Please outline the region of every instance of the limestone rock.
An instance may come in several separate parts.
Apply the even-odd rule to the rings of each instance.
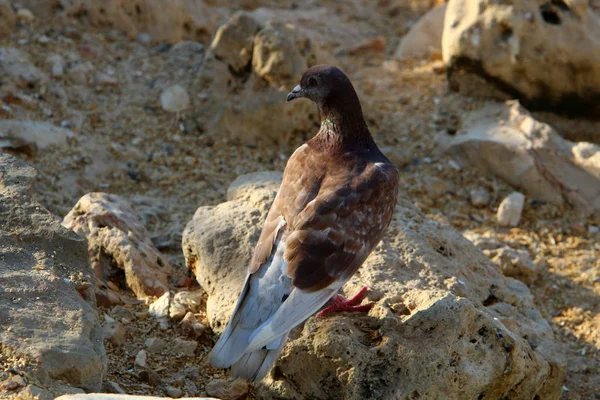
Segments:
[[[196,341],[192,341],[180,339],[181,338],[176,338],[173,343],[173,351],[176,355],[181,356],[193,356],[198,344]]]
[[[298,84],[299,78],[307,68],[307,64],[305,59],[302,55],[293,38],[292,33],[283,26],[269,25],[258,32],[254,40],[254,44],[252,60],[252,66],[254,71],[257,76],[267,81],[271,86],[285,90],[289,90]]]
[[[108,0],[100,2],[93,0],[59,0],[68,15],[75,16],[85,15],[88,21],[94,25],[105,26],[126,32],[131,38],[135,38],[141,33],[147,33],[155,41],[175,43],[185,40],[207,41],[214,30],[218,21],[229,13],[221,7],[211,7],[203,0],[177,0],[169,1],[168,4],[151,0]]]
[[[205,326],[200,323],[196,318],[194,314],[189,311],[182,320],[180,324],[182,332],[189,337],[193,339],[197,339],[202,336],[205,330]]]
[[[32,64],[27,54],[17,49],[5,47],[0,47],[0,79],[13,81],[21,87],[35,86],[42,81],[47,81],[47,76]],[[2,9],[0,5],[0,14]]]
[[[433,176],[427,176],[425,182],[425,188],[428,196],[432,199],[437,199],[443,195],[454,190],[452,184],[440,178]]]
[[[519,192],[513,192],[503,199],[499,206],[497,213],[497,217],[498,223],[502,226],[516,226],[520,223],[521,215],[523,210],[524,202],[525,198],[523,194]]]
[[[26,23],[30,23],[34,21],[35,20],[35,16],[32,11],[26,8],[20,8],[19,10],[18,8],[16,15],[18,20]]]
[[[114,394],[102,393],[93,393],[91,394],[76,394],[64,395],[57,398],[54,400],[170,400],[170,397],[160,397],[137,395]],[[221,400],[216,398],[200,397],[186,397],[187,400]]]
[[[166,348],[167,343],[166,342],[166,341],[160,338],[149,338],[145,341],[145,345],[149,353],[159,353]]]
[[[24,389],[20,391],[17,397],[17,400],[52,400],[56,397],[52,393],[47,390],[34,385],[29,384]]]
[[[9,0],[0,0],[0,37],[4,37],[10,35],[14,31],[16,27],[16,23],[17,19],[11,5]]]
[[[245,13],[241,12],[235,14],[232,18],[220,27],[217,31],[211,45],[211,49],[217,58],[230,66],[235,72],[242,72],[245,68],[249,66],[252,56],[255,35],[260,29],[260,25],[252,17]]]
[[[407,34],[402,38],[394,55],[394,58],[399,59],[412,57],[417,58],[421,58],[428,57],[432,52],[441,53],[442,36],[444,24],[444,18],[446,11],[447,3],[435,7],[422,16],[411,28]]]
[[[74,136],[73,132],[67,129],[58,127],[46,122],[9,120],[0,120],[0,148],[8,148],[32,154],[38,150],[42,150],[50,146],[54,145],[58,146],[63,145]]]
[[[109,316],[105,316],[105,323],[103,327],[104,339],[112,343],[117,346],[120,346],[124,344],[126,340],[126,330],[124,326]]]
[[[147,366],[147,352],[144,350],[140,350],[136,356],[135,361],[135,365],[142,368],[146,368]]]
[[[510,184],[519,188],[530,198],[561,205],[565,200],[583,213],[600,215],[600,146],[586,142],[574,143],[563,139],[551,126],[537,121],[517,102],[509,102],[505,104],[491,102],[479,109],[468,113],[463,117],[462,128],[455,135],[439,134],[438,141],[440,149],[454,154],[458,157],[466,160],[474,167],[485,173],[498,176]]]
[[[256,385],[257,397],[264,399],[282,398],[349,399],[378,398],[500,398],[504,397],[558,399],[565,370],[565,359],[561,348],[554,340],[551,328],[534,306],[532,295],[523,283],[502,275],[499,268],[455,230],[427,219],[406,200],[401,200],[385,237],[358,272],[342,289],[347,294],[357,292],[360,287],[369,286],[368,301],[376,303],[368,315],[356,313],[335,315],[327,318],[309,318],[305,324],[294,330],[270,377]],[[246,273],[246,267],[273,195],[270,190],[261,189],[252,194],[248,178],[244,196],[213,207],[200,207],[185,229],[183,244],[186,261],[209,296],[207,314],[209,322],[215,331],[221,331],[229,317]],[[267,187],[263,178],[257,185]]]
[[[73,230],[88,240],[88,246],[89,258],[96,275],[98,289],[103,290],[109,281],[118,286],[126,284],[140,300],[152,296],[159,296],[168,291],[168,276],[173,272],[170,263],[153,245],[148,233],[128,204],[122,199],[115,195],[97,192],[85,194],[63,220],[63,226]],[[125,282],[114,281],[118,277],[121,270],[125,273]]]
[[[471,204],[477,207],[482,207],[488,205],[490,201],[490,194],[488,190],[484,188],[478,188],[480,189],[475,189],[471,190],[469,194],[470,196],[470,200]]]
[[[249,383],[243,379],[239,378],[237,379],[217,379],[209,382],[206,386],[206,391],[208,395],[215,396],[224,400],[234,400],[242,398],[249,392]]]
[[[545,0],[518,0],[508,3],[498,3],[492,0],[451,0],[448,4],[444,25],[442,50],[451,86],[466,93],[487,96],[494,90],[482,89],[481,78],[501,92],[496,95],[517,97],[528,107],[554,110],[564,113],[585,114],[596,118],[600,113],[600,10],[588,7],[587,2],[549,2]]]
[[[60,381],[88,390],[99,390],[106,370],[106,360],[102,330],[98,320],[93,292],[93,273],[87,259],[85,240],[60,225],[60,221],[30,196],[36,174],[34,170],[16,158],[0,153],[0,267],[0,327],[0,352],[5,361],[14,357],[28,361],[23,370],[50,389]]]
[[[169,314],[170,318],[176,320],[180,320],[186,315],[188,311],[194,311],[198,312],[202,301],[203,293],[202,291],[189,292],[191,291],[182,291],[175,294],[170,304],[169,310]]]

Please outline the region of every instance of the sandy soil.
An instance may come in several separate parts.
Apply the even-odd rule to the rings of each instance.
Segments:
[[[35,65],[48,72],[46,60],[49,55],[74,53],[83,57],[83,48],[99,48],[95,54],[87,56],[99,71],[112,72],[119,82],[116,86],[79,86],[59,77],[55,85],[65,88],[67,107],[60,105],[51,82],[44,93],[32,93],[30,103],[1,98],[11,111],[0,111],[0,118],[43,120],[59,125],[68,123],[77,136],[67,146],[40,152],[33,156],[22,155],[40,171],[37,195],[52,212],[63,217],[83,194],[93,191],[104,191],[117,194],[131,201],[156,240],[163,241],[164,250],[180,268],[184,267],[179,243],[181,231],[198,206],[224,202],[227,185],[240,174],[263,170],[282,170],[289,154],[312,133],[293,138],[286,146],[265,148],[240,145],[233,141],[203,134],[201,127],[194,127],[192,113],[175,116],[159,109],[160,82],[178,83],[185,86],[192,82],[197,66],[194,62],[176,62],[156,44],[144,44],[107,29],[94,29],[73,23],[73,27],[82,34],[77,39],[59,40],[51,20],[38,21],[29,26],[23,26],[9,39],[0,40],[0,46],[15,47],[27,52]],[[480,233],[495,232],[502,241],[516,248],[525,249],[542,268],[542,275],[530,286],[539,308],[554,330],[557,340],[564,344],[568,357],[567,377],[564,386],[563,399],[591,399],[600,397],[600,233],[590,233],[589,227],[597,223],[580,217],[568,206],[560,207],[528,201],[519,228],[501,229],[495,222],[495,212],[500,201],[514,189],[500,180],[482,176],[478,171],[467,169],[456,170],[453,160],[435,153],[434,136],[442,129],[452,129],[463,111],[477,107],[479,101],[448,92],[444,73],[439,60],[400,63],[385,61],[385,54],[348,57],[339,60],[361,93],[368,122],[378,143],[391,147],[402,162],[402,192],[430,217],[463,230],[470,229]],[[212,345],[210,328],[205,332],[194,357],[174,357],[170,345],[160,354],[150,354],[149,367],[160,375],[160,382],[148,382],[134,365],[135,357],[148,337],[171,339],[182,334],[176,325],[165,331],[160,330],[156,322],[145,317],[145,305],[130,305],[136,316],[128,326],[128,339],[123,347],[107,345],[109,360],[107,379],[118,383],[128,393],[165,395],[167,386],[180,387],[186,394],[203,394],[207,381],[225,374],[206,366],[205,358]],[[476,209],[469,203],[469,190],[486,187],[492,194],[490,205]],[[426,180],[437,176],[450,185],[451,190],[435,199],[428,194]],[[381,27],[382,36],[389,37],[387,53],[392,54],[397,32]],[[37,40],[43,33],[51,40],[43,45]]]

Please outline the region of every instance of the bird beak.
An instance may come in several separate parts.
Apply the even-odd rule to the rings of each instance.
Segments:
[[[287,97],[286,101],[288,102],[299,97],[303,97],[303,90],[301,86],[299,85],[297,85],[287,96]]]

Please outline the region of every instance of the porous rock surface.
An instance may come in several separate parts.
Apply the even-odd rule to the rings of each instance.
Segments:
[[[150,296],[157,297],[168,291],[168,278],[172,271],[172,267],[169,262],[156,248],[152,243],[149,234],[127,202],[116,195],[98,192],[93,192],[83,196],[63,220],[63,225],[88,239],[89,259],[96,276],[97,296],[109,304],[118,303],[114,298],[119,296],[118,289],[124,284],[131,289],[138,299],[145,299]],[[125,282],[121,282],[121,276],[124,272]]]
[[[451,228],[427,219],[406,200],[400,200],[394,218],[384,238],[358,272],[342,289],[347,296],[365,286],[369,287],[368,301],[376,303],[368,314],[341,314],[325,318],[312,317],[302,326],[293,331],[281,357],[268,377],[256,386],[260,398],[387,399],[432,398],[529,399],[534,398],[559,399],[565,368],[565,360],[560,346],[554,341],[551,328],[534,306],[532,295],[523,283],[503,276],[499,268],[462,236]],[[209,295],[206,314],[215,332],[223,329],[236,302],[250,256],[261,229],[263,220],[281,181],[281,174],[259,173],[239,177],[228,192],[228,201],[213,207],[200,207],[184,231],[183,246],[187,264]]]
[[[30,193],[36,174],[35,170],[12,156],[0,153],[0,327],[0,360],[10,359],[13,365],[42,386],[51,388],[60,382],[87,390],[100,390],[107,363],[104,347],[102,329],[98,321],[93,292],[93,274],[87,260],[85,240],[60,225],[60,221],[31,197]]]
[[[555,110],[563,113],[584,115],[596,118],[600,115],[600,5],[594,1],[513,0],[506,2],[497,2],[493,0],[451,0],[448,4],[444,25],[442,48],[451,86],[468,94],[507,95],[511,98],[517,97],[530,108]],[[481,90],[481,79],[500,91]]]
[[[549,125],[535,120],[528,111],[515,101],[503,103],[490,102],[480,109],[467,113],[463,116],[461,129],[454,135],[443,133],[438,136],[439,150],[451,153],[484,173],[498,176],[517,187],[536,200],[545,201],[555,204],[569,203],[586,215],[594,214],[600,216],[600,146],[586,142],[576,143],[563,139],[555,129]]]

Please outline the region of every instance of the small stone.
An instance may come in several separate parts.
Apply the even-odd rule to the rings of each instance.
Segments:
[[[588,228],[588,232],[591,234],[595,234],[599,232],[600,232],[600,227],[592,225],[591,224]]]
[[[177,320],[181,320],[185,316],[188,311],[198,311],[202,300],[203,295],[203,291],[182,291],[175,294],[171,302],[170,307],[169,313],[171,318]]]
[[[71,26],[67,26],[69,27],[65,27],[63,31],[63,35],[67,37],[67,38],[74,39],[76,40],[81,39],[81,33],[75,28]]]
[[[146,45],[151,43],[151,37],[148,33],[144,32],[138,34],[137,39],[138,42],[142,44]]]
[[[103,384],[103,391],[107,393],[126,394],[126,392],[122,389],[118,383],[112,381],[108,381]]]
[[[63,57],[61,55],[57,54],[53,54],[46,58],[46,61],[49,66],[50,65],[51,74],[55,77],[59,77],[64,75],[64,69],[65,61]]]
[[[42,35],[38,38],[38,42],[41,44],[46,44],[50,42],[50,38],[46,35]]]
[[[95,81],[97,85],[109,87],[114,87],[118,86],[118,81],[115,77],[105,73],[99,72],[97,72],[95,76]]]
[[[16,390],[21,387],[24,387],[26,384],[23,378],[19,375],[14,375],[0,384],[0,389],[4,390],[5,391],[12,391]]]
[[[47,390],[46,390],[34,385],[29,385],[20,391],[17,397],[18,400],[51,400],[55,398],[55,396]]]
[[[525,197],[522,193],[518,192],[514,192],[509,195],[501,202],[497,212],[497,217],[498,223],[502,226],[517,226],[519,223],[523,209]]]
[[[170,386],[169,385],[166,389],[166,392],[169,397],[174,398],[180,398],[183,394],[182,390],[181,389]]]
[[[154,338],[148,338],[145,342],[146,349],[151,353],[159,353],[164,350],[167,344],[165,340],[158,338],[152,337]]]
[[[200,379],[200,367],[196,365],[192,365],[194,366],[191,366],[185,370],[185,376],[189,379],[196,381]]]
[[[484,188],[477,188],[479,189],[474,189],[470,191],[470,200],[472,205],[477,207],[481,207],[485,206],[489,204],[490,198],[490,194],[488,190]]]
[[[540,267],[531,260],[529,253],[525,250],[519,250],[513,249],[507,246],[505,246],[495,251],[483,251],[496,263],[500,266],[504,275],[518,279],[529,285],[533,283],[538,277],[540,273]]]
[[[161,378],[160,380],[160,376],[157,372],[150,370],[144,370],[144,371],[139,372],[138,377],[141,381],[146,382],[153,386],[156,386],[160,384]]]
[[[170,293],[166,292],[149,306],[148,314],[158,319],[165,318],[169,317]]]
[[[135,365],[140,366],[138,367],[146,368],[147,366],[147,352],[144,350],[140,350],[136,356],[135,361]]]
[[[94,67],[87,63],[81,63],[74,66],[68,70],[68,78],[73,82],[80,85],[87,84],[91,73]]]
[[[125,307],[119,305],[112,308],[111,313],[112,316],[117,319],[121,321],[122,323],[127,324],[131,322],[135,319],[135,316],[133,312],[129,309]]]
[[[205,326],[199,322],[197,320],[195,316],[192,312],[188,312],[181,322],[180,327],[181,325],[182,332],[189,337],[194,339],[198,339],[203,333],[205,329]]]
[[[120,346],[124,344],[126,340],[126,330],[124,326],[109,316],[105,314],[105,323],[103,327],[104,339],[108,341],[117,346]]]
[[[225,400],[233,400],[238,399],[244,396],[248,393],[249,387],[248,382],[240,378],[235,379],[226,379],[228,380],[221,379],[213,380],[206,385],[206,391],[207,395],[216,397]]]
[[[25,8],[22,8],[17,11],[16,15],[18,20],[22,22],[30,23],[35,20],[35,15],[29,9]]]
[[[426,181],[426,191],[428,196],[432,199],[436,199],[440,197],[444,194],[448,192],[453,190],[452,185],[446,181],[441,179],[437,177],[429,177]]]
[[[193,356],[198,344],[196,341],[192,341],[184,340],[177,337],[174,342],[173,352],[180,356]]]
[[[163,91],[160,97],[161,107],[166,111],[174,113],[182,112],[190,106],[190,100],[189,96],[187,92],[184,88],[179,85],[174,85],[169,87]]]

